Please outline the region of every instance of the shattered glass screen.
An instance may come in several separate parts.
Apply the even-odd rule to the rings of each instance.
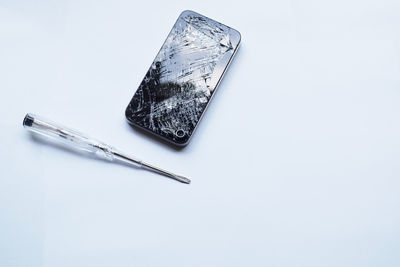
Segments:
[[[192,134],[217,86],[232,58],[240,41],[240,34],[235,30],[192,11],[184,11],[179,17],[127,108],[126,115],[129,122],[133,124],[158,135],[176,144],[186,144]]]

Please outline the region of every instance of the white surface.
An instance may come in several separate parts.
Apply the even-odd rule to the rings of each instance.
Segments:
[[[336,266],[400,266],[400,124],[400,1],[244,1],[240,4],[229,1],[27,1],[4,0],[0,4],[0,86],[1,94],[0,243],[0,266]],[[191,9],[235,28],[242,32],[242,45],[190,144],[183,151],[175,150],[131,129],[125,121],[124,110],[180,12]],[[150,173],[86,158],[34,141],[21,125],[26,112],[32,112],[85,132],[150,162],[190,177],[194,181],[188,186]]]

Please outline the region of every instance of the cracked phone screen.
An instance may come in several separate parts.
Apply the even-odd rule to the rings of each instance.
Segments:
[[[132,124],[162,137],[175,144],[182,145],[187,143],[207,106],[218,84],[235,53],[240,41],[240,32],[192,11],[184,11],[179,17],[147,73],[133,97],[126,110],[126,116],[128,120]]]

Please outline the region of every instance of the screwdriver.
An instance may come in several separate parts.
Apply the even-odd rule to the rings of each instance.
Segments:
[[[23,126],[27,129],[31,131],[61,142],[66,145],[79,151],[86,152],[94,155],[100,158],[110,161],[118,160],[144,169],[152,171],[176,180],[183,183],[189,184],[191,181],[187,178],[170,172],[144,162],[133,157],[129,156],[118,150],[102,142],[92,138],[75,130],[70,129],[36,115],[29,113],[27,113],[23,121]]]

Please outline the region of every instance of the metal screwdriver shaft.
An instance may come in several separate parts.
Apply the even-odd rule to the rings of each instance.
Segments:
[[[121,153],[117,151],[112,151],[113,155],[121,160],[129,162],[135,164],[140,165],[140,167],[144,168],[171,178],[181,182],[189,184],[191,182],[188,178],[178,175],[149,164],[139,160],[132,158]]]
[[[106,144],[95,139],[89,137],[75,130],[70,129],[33,114],[28,113],[25,117],[22,125],[29,130],[58,141],[74,149],[92,154],[109,161],[119,160],[157,173],[171,178],[181,182],[189,184],[190,183],[190,179],[170,172],[144,162],[133,157],[129,156]]]

